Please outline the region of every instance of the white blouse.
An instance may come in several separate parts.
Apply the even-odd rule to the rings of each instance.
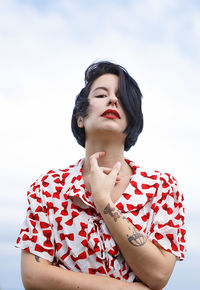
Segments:
[[[82,168],[84,159],[80,159],[78,163],[63,170],[51,170],[46,174],[42,175],[37,181],[32,184],[28,192],[28,204],[27,214],[15,246],[23,249],[49,261],[58,266],[65,269],[87,273],[109,276],[120,280],[133,281],[135,276],[124,259],[115,241],[112,237],[102,217],[96,210],[91,193],[86,190],[82,176]],[[174,177],[167,173],[161,173],[157,171],[146,170],[133,162],[125,159],[128,164],[132,167],[133,173],[128,186],[117,201],[115,205],[134,226],[140,231],[146,234],[147,238],[154,243],[158,243],[166,250],[172,253],[180,260],[184,259],[185,245],[185,238],[183,196],[179,190],[177,183]]]

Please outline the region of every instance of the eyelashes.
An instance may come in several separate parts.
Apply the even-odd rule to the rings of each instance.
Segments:
[[[100,95],[94,96],[97,98],[104,98],[108,96],[102,94]]]
[[[96,95],[95,98],[106,98],[108,96],[106,95],[100,94],[102,95]],[[120,97],[116,96],[118,100],[120,99],[118,98]]]

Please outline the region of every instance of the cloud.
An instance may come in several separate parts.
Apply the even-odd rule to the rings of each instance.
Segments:
[[[70,121],[75,96],[83,86],[84,69],[92,62],[99,59],[109,59],[125,66],[138,82],[144,95],[144,105],[145,127],[137,145],[127,153],[128,157],[147,167],[172,172],[179,180],[183,187],[188,208],[193,212],[198,212],[199,197],[196,184],[198,178],[199,166],[197,161],[200,139],[198,127],[199,121],[199,69],[200,33],[199,10],[194,1],[183,1],[161,1],[146,0],[138,1],[94,1],[48,1],[41,7],[38,1],[9,1],[1,2],[0,29],[0,56],[1,60],[0,75],[1,82],[0,91],[0,115],[3,156],[1,158],[2,175],[5,181],[3,185],[4,193],[10,196],[15,201],[24,199],[26,188],[42,173],[52,168],[63,167],[74,162],[85,154],[77,144],[70,131]],[[3,200],[9,205],[8,199],[4,196]]]
[[[199,173],[199,149],[200,145],[199,126],[200,121],[199,112],[200,39],[200,8],[197,1],[176,0],[106,1],[26,1],[8,0],[0,2],[0,74],[1,170],[1,194],[0,219],[3,225],[4,237],[1,241],[1,253],[8,250],[12,259],[14,255],[10,248],[18,233],[20,225],[24,218],[27,204],[26,199],[26,190],[40,174],[52,168],[63,168],[84,156],[84,151],[76,142],[71,133],[70,122],[75,97],[84,84],[83,78],[86,67],[95,60],[108,59],[123,65],[138,82],[143,93],[143,104],[145,127],[136,145],[125,156],[144,166],[172,173],[180,181],[185,197],[188,237],[188,264],[185,269],[190,270],[191,257],[199,253],[198,241],[200,236],[198,228],[200,196],[198,187]],[[183,268],[178,268],[181,274]],[[194,270],[191,274],[196,275]]]

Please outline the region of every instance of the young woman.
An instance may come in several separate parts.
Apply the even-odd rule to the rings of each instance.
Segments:
[[[182,260],[184,256],[184,249],[185,239],[183,197],[178,188],[178,184],[174,177],[169,174],[151,170],[147,170],[124,158],[124,150],[128,150],[136,143],[137,139],[143,128],[143,118],[141,108],[141,92],[136,82],[123,67],[109,62],[100,62],[92,64],[85,72],[85,86],[77,97],[72,118],[72,131],[79,144],[85,148],[85,158],[62,170],[51,170],[32,184],[28,193],[28,199],[29,205],[26,218],[15,246],[22,248],[22,279],[26,289],[129,289],[161,289],[167,284],[174,267],[176,259]]]

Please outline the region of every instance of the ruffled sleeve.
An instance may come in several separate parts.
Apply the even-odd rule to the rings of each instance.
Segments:
[[[27,193],[28,205],[27,213],[15,246],[25,250],[40,257],[48,260],[51,262],[53,261],[54,253],[54,248],[52,228],[50,224],[49,217],[49,207],[51,207],[51,203],[47,204],[45,202],[45,196],[51,197],[51,195],[48,190],[49,182],[49,175],[42,175],[38,180],[31,185]]]
[[[184,219],[184,214],[185,212],[183,204],[184,199],[177,182],[175,178],[169,174],[161,174],[160,181],[161,179],[161,185],[158,191],[157,200],[152,204],[151,208],[154,212],[154,217],[152,225],[149,234],[148,238],[154,243],[158,243],[166,250],[174,254],[179,260],[183,260],[185,255],[185,232],[186,234]]]

